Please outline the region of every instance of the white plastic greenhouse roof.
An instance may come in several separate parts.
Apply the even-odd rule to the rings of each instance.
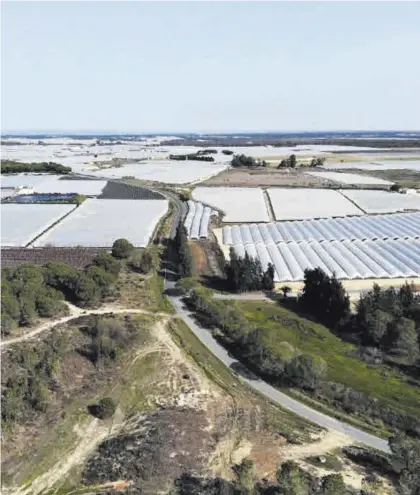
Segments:
[[[360,279],[414,277],[420,276],[420,239],[400,240],[384,240],[350,241],[314,242],[288,243],[281,242],[277,244],[235,244],[234,248],[238,256],[244,257],[245,252],[254,257],[258,257],[264,269],[271,263],[275,266],[275,282],[282,282],[303,281],[305,269],[321,268],[330,276],[334,274],[338,279]]]
[[[344,190],[341,190],[341,193],[357,205],[360,209],[369,214],[382,213],[401,212],[411,210],[420,210],[420,196],[408,195],[395,192],[390,192],[379,190],[367,190],[348,189]]]
[[[57,247],[66,246],[111,247],[115,239],[126,238],[134,245],[138,247],[146,247],[160,218],[168,211],[168,200],[122,200],[88,199],[61,222],[39,238],[33,245],[38,246],[52,245]],[[38,207],[42,205],[32,205]]]
[[[208,206],[204,207],[202,203],[196,202],[192,200],[188,200],[188,212],[184,221],[185,226],[187,231],[188,237],[192,239],[207,238],[208,236],[208,228],[211,216],[213,212]]]
[[[336,190],[328,189],[289,188],[269,188],[267,190],[276,220],[290,220],[307,219],[326,218],[363,215],[363,211]]]
[[[379,239],[406,239],[411,238],[420,239],[420,213],[403,213],[397,214],[331,219],[280,222],[264,224],[256,224],[236,226],[224,226],[223,231],[223,243],[229,245],[253,243],[272,243],[276,244],[280,242],[312,242],[356,240]]]
[[[76,205],[70,204],[25,204],[10,203],[1,205],[1,245],[8,247],[17,247],[25,246],[63,217],[75,209]]]

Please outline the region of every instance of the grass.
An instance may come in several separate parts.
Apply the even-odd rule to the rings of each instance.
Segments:
[[[301,351],[315,357],[321,357],[328,363],[328,379],[335,382],[341,383],[380,400],[400,412],[417,416],[420,412],[420,390],[406,382],[403,376],[383,365],[369,365],[355,358],[351,354],[355,347],[351,344],[344,342],[333,334],[324,326],[305,319],[286,309],[269,303],[253,301],[236,301],[237,307],[241,309],[250,322],[260,329],[262,341],[274,354],[280,355],[282,342],[288,342]]]
[[[181,319],[176,318],[170,321],[168,328],[172,337],[177,344],[202,370],[211,381],[216,384],[232,397],[237,405],[254,403],[264,411],[264,425],[266,429],[280,433],[299,442],[311,442],[311,434],[321,432],[320,428],[275,404],[251,389],[244,383],[226,366],[217,358],[216,358]]]

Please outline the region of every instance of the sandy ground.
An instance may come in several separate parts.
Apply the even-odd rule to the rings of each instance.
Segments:
[[[201,185],[206,186],[237,186],[243,187],[270,186],[321,187],[324,181],[316,177],[306,175],[301,171],[287,171],[268,168],[266,169],[249,171],[241,169],[232,169],[222,172],[208,180],[204,181]]]

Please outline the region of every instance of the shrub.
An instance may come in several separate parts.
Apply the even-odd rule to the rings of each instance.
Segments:
[[[120,259],[124,259],[129,257],[134,249],[134,246],[126,239],[118,239],[113,243],[112,250],[112,256],[115,258]]]
[[[105,397],[100,400],[98,404],[97,415],[100,419],[105,419],[109,418],[113,416],[115,412],[117,407],[117,403],[110,397]]]

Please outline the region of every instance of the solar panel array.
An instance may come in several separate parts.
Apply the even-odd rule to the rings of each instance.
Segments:
[[[185,219],[184,224],[187,230],[188,237],[192,239],[207,238],[208,236],[208,228],[212,211],[211,207],[204,207],[202,203],[197,202],[190,200],[188,202],[188,212]]]
[[[277,223],[225,226],[223,230],[223,243],[227,245],[248,244],[290,242],[304,242],[343,241],[386,239],[420,239],[420,213],[404,213],[399,214],[344,218],[296,221],[276,222]]]

